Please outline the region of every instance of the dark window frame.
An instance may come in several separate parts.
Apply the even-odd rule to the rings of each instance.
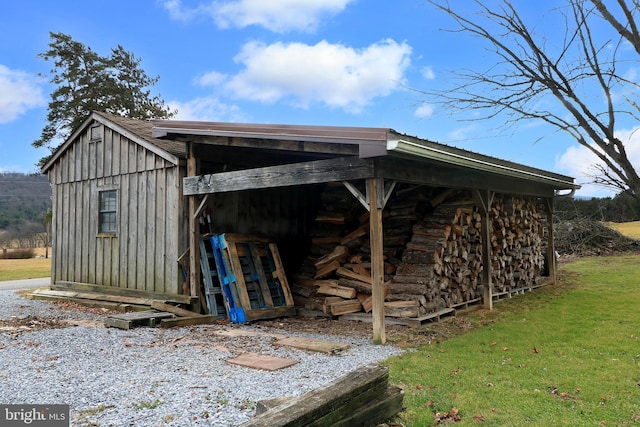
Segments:
[[[98,214],[98,235],[117,235],[117,224],[118,192],[115,188],[109,190],[103,190],[98,192],[98,201],[99,205]]]

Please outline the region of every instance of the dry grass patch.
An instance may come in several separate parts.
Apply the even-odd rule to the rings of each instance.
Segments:
[[[628,237],[635,239],[640,239],[640,221],[636,221],[632,222],[620,223],[609,222],[605,224],[622,234]]]
[[[15,280],[50,277],[51,273],[51,259],[39,258],[33,258],[29,259],[0,259],[0,281]]]

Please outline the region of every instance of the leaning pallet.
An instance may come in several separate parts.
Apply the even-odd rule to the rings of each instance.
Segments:
[[[244,323],[249,321],[295,315],[294,303],[276,245],[259,237],[226,233],[211,236],[212,244],[218,276],[223,292],[230,321],[236,323]]]

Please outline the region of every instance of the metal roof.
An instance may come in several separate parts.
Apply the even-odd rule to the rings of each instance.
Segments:
[[[152,137],[157,138],[165,137],[171,134],[204,135],[214,136],[231,137],[318,142],[352,144],[375,143],[381,144],[386,142],[390,129],[361,127],[311,126],[272,124],[251,124],[237,123],[159,120],[154,120]]]
[[[580,188],[571,177],[497,158],[453,147],[400,133],[388,128],[317,126],[273,124],[257,124],[160,120],[154,120],[152,137],[157,138],[194,135],[271,140],[307,141],[334,144],[357,144],[360,149],[360,157],[400,156],[416,161],[433,161],[493,174],[528,180],[544,184],[560,190],[574,190]]]

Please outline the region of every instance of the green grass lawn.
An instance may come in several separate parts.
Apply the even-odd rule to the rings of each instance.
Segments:
[[[408,426],[436,426],[434,413],[457,412],[461,421],[455,425],[517,426],[622,426],[640,423],[640,255],[612,257],[589,258],[562,265],[559,283],[536,291],[496,302],[494,312],[479,311],[468,315],[468,321],[478,326],[469,332],[442,342],[424,346],[388,361],[391,383],[404,387],[406,411],[401,414],[401,422]]]
[[[39,258],[32,258],[30,259],[0,259],[0,281],[49,277],[51,274],[51,259]]]

